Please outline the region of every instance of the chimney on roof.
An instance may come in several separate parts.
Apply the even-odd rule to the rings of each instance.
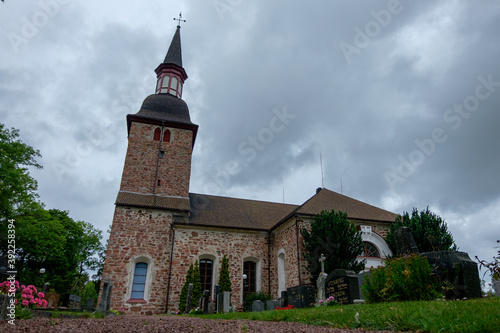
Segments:
[[[318,194],[322,189],[322,187],[318,187],[316,190],[316,194]]]

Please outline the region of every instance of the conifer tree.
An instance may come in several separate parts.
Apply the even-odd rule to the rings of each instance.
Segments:
[[[228,258],[224,255],[222,260],[218,283],[219,285],[219,289],[220,293],[227,291],[232,292],[231,283],[229,272],[229,262]]]
[[[186,280],[181,290],[179,305],[179,311],[180,313],[184,313],[186,306],[188,290],[189,283],[193,283],[192,279],[193,275],[193,271],[194,269],[193,264],[191,264],[186,275]]]
[[[199,300],[202,296],[203,294],[201,282],[201,278],[199,265],[198,260],[196,260],[193,271],[192,272],[193,276],[192,277],[193,284],[192,305],[197,306]]]
[[[305,251],[304,256],[309,263],[308,268],[314,278],[318,277],[321,270],[319,262],[320,255],[323,254],[326,258],[324,265],[326,274],[335,269],[341,269],[352,270],[357,273],[364,269],[364,262],[358,262],[357,257],[363,252],[364,244],[362,239],[361,232],[357,230],[356,226],[348,220],[346,213],[332,210],[331,212],[323,211],[315,216],[314,220],[311,224],[311,230],[310,232],[305,228],[301,230],[304,240]]]

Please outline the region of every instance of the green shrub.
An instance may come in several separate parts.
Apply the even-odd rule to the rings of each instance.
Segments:
[[[362,290],[366,301],[372,303],[376,302],[393,301],[433,300],[441,296],[440,291],[440,285],[436,276],[432,274],[432,270],[426,258],[421,257],[418,253],[414,255],[385,260],[385,265],[371,270],[369,275],[366,276]]]
[[[265,303],[268,300],[272,300],[273,298],[271,295],[264,292],[256,292],[254,293],[250,293],[246,294],[245,299],[245,311],[251,311],[252,309],[252,305],[255,300],[260,300]]]

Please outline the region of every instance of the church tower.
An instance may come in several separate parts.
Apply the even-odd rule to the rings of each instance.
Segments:
[[[189,215],[189,187],[191,168],[191,158],[198,127],[191,122],[187,104],[182,99],[183,84],[188,77],[182,65],[180,26],[177,27],[164,61],[156,69],[157,79],[155,93],[147,97],[137,113],[127,115],[128,146],[108,244],[101,286],[107,278],[113,283],[111,298],[111,308],[138,314],[166,313],[172,255],[171,251],[173,238],[172,222],[175,218]]]

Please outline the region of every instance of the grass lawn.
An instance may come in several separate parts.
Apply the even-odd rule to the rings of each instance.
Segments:
[[[290,321],[339,328],[362,328],[374,330],[416,331],[433,332],[500,332],[500,297],[490,297],[488,298],[459,301],[434,301],[402,302],[337,306],[279,311],[249,312],[207,315],[199,315],[195,317],[213,319],[241,319],[271,321]],[[357,322],[355,316],[359,313]]]

